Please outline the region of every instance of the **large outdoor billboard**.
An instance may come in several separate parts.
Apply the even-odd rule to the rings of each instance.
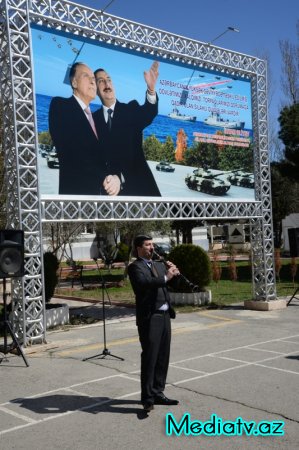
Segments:
[[[151,174],[158,188],[155,198],[179,201],[255,201],[253,166],[253,134],[250,78],[233,76],[221,68],[212,70],[199,68],[157,56],[153,57],[139,51],[92,40],[38,26],[33,24],[31,28],[33,54],[34,82],[39,140],[38,160],[40,193],[41,198],[63,195],[59,187],[59,174],[64,148],[56,150],[49,131],[49,108],[53,97],[70,98],[73,90],[67,80],[68,67],[75,61],[85,63],[92,71],[102,67],[111,76],[118,101],[125,103],[135,100],[141,105],[145,103],[146,89],[144,71],[148,70],[155,59],[159,62],[159,75],[156,86],[158,98],[158,111],[151,124],[143,130],[143,150]],[[146,195],[140,186],[148,180],[138,178],[140,168],[139,161],[119,137],[119,160],[114,162],[126,165],[130,167],[123,182],[128,184],[129,178],[139,180],[130,192],[130,196]],[[108,198],[104,190],[88,192],[88,186],[77,172],[75,193],[68,191],[66,195],[74,195],[77,199],[82,195],[90,197],[94,195]],[[69,160],[70,166],[87,164],[91,153],[85,145],[79,155],[75,153]],[[58,119],[57,115],[56,126],[62,126],[60,131],[71,151],[72,135],[68,136],[63,127],[64,118]],[[101,149],[101,135],[98,135],[99,152],[104,151],[108,160],[110,155],[109,140],[105,141],[106,149]],[[93,113],[102,107],[97,96],[90,104]],[[118,196],[124,198],[126,190],[118,192]]]

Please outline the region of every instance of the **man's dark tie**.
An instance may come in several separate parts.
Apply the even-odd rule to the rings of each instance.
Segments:
[[[150,268],[154,276],[157,277],[159,276],[156,268],[153,262],[151,260],[150,262],[149,260],[148,265]]]
[[[108,115],[108,120],[107,122],[109,131],[111,130],[112,122],[112,115],[113,111],[110,107],[107,111]]]

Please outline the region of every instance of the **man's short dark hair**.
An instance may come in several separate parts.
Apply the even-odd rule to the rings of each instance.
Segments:
[[[98,68],[100,69],[96,69],[94,72],[94,76],[96,77],[96,74],[99,72],[106,72],[106,70],[102,68]]]
[[[75,63],[71,66],[69,74],[69,78],[71,86],[72,86],[72,83],[75,76],[77,67],[80,65],[86,65],[82,62],[77,62]]]
[[[142,246],[145,241],[152,240],[153,238],[149,235],[137,235],[134,240],[134,248],[136,249],[138,247],[142,247]]]

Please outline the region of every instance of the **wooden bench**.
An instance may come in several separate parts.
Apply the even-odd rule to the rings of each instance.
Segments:
[[[59,268],[57,272],[58,278],[58,288],[62,282],[70,281],[72,289],[76,280],[80,283],[83,288],[84,287],[83,278],[85,278],[85,283],[90,284],[90,279],[93,279],[92,284],[97,283],[101,283],[101,274],[98,269],[105,269],[106,267],[105,263],[101,262],[97,265],[84,265],[64,266]],[[113,282],[111,281],[106,281],[106,286],[119,286],[123,280],[124,276],[118,281]],[[112,268],[125,268],[125,263],[113,263]],[[86,272],[91,272],[89,271],[93,271],[99,276],[95,277],[89,275],[91,274],[86,275]],[[83,275],[85,271],[85,276]]]

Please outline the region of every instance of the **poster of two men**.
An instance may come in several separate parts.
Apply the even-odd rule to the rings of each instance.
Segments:
[[[237,79],[226,74],[205,70],[196,70],[178,63],[163,60],[129,50],[65,34],[33,25],[32,34],[38,131],[40,148],[46,143],[51,151],[39,153],[40,195],[104,197],[170,199],[189,201],[204,201],[210,198],[254,200],[251,91],[250,80]],[[220,158],[225,153],[233,166],[231,171],[229,165],[223,172]],[[235,175],[236,183],[230,182],[227,177],[235,174],[237,168],[243,173]],[[246,173],[244,183],[238,181]]]

